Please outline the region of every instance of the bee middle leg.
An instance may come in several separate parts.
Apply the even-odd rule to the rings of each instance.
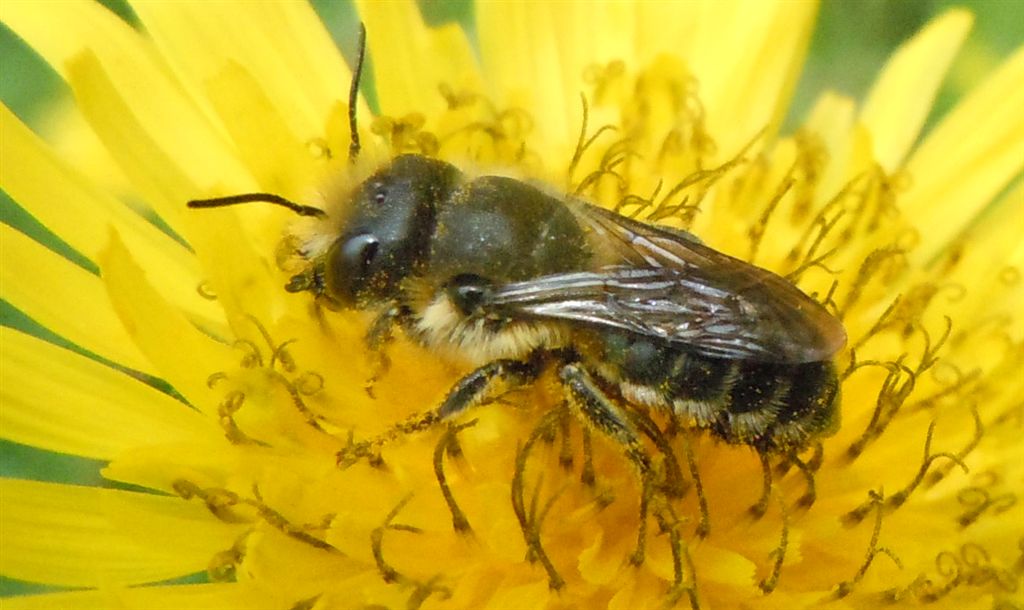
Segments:
[[[571,411],[589,427],[598,431],[615,441],[638,470],[642,486],[637,546],[630,560],[635,565],[641,565],[644,560],[647,529],[647,515],[653,488],[651,472],[651,462],[636,431],[627,416],[598,386],[590,374],[583,367],[576,363],[568,363],[563,365],[559,371],[566,401]]]

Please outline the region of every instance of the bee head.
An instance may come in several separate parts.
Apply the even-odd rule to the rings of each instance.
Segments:
[[[322,289],[325,296],[342,307],[362,307],[389,300],[396,296],[401,281],[424,265],[428,252],[430,238],[434,230],[438,202],[443,201],[456,186],[459,171],[452,165],[422,155],[402,155],[358,186],[352,196],[348,211],[338,238],[329,248],[322,264]]]

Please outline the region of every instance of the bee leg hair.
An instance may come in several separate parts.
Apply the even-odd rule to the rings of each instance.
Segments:
[[[364,341],[369,353],[374,360],[372,364],[373,372],[365,384],[365,388],[368,394],[373,398],[373,387],[390,369],[390,360],[385,352],[385,348],[390,344],[394,337],[394,329],[399,319],[401,312],[397,306],[392,306],[377,316],[374,320],[366,334]]]
[[[528,385],[537,379],[542,369],[540,361],[536,359],[524,361],[510,359],[494,360],[478,368],[465,376],[454,385],[437,411],[438,418],[442,420],[449,419],[471,408],[485,404],[512,390]]]
[[[748,508],[750,513],[754,518],[759,518],[764,515],[768,507],[772,485],[772,471],[768,454],[764,451],[757,451],[761,464],[763,477],[762,494],[757,503]]]
[[[392,426],[384,432],[368,440],[350,443],[337,454],[339,467],[347,468],[363,457],[373,456],[383,446],[405,435],[424,431],[471,408],[488,403],[509,391],[529,384],[538,377],[542,369],[542,362],[538,357],[525,361],[507,359],[493,361],[476,369],[458,381],[449,392],[445,400],[438,409],[414,415]]]
[[[590,374],[577,363],[569,363],[562,366],[559,372],[566,402],[573,413],[589,427],[605,435],[622,447],[625,454],[639,470],[642,486],[637,546],[630,560],[633,565],[640,565],[644,561],[647,527],[647,516],[652,489],[650,460],[636,431],[625,414],[597,385]]]

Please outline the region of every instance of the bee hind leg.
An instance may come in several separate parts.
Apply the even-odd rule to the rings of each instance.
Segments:
[[[644,562],[647,528],[647,518],[653,487],[651,472],[651,462],[636,431],[625,414],[597,385],[590,374],[578,363],[567,363],[562,366],[559,373],[566,401],[571,411],[589,427],[607,436],[621,447],[626,456],[638,470],[642,485],[637,547],[630,559],[635,566]]]
[[[750,514],[757,520],[764,515],[768,507],[772,486],[772,468],[769,459],[768,453],[762,450],[756,450],[761,463],[763,478],[761,496],[756,504],[752,505],[749,509]]]
[[[815,463],[807,463],[800,459],[795,452],[786,457],[801,473],[805,480],[806,488],[805,493],[797,500],[797,505],[802,508],[808,508],[816,502],[815,467]]]

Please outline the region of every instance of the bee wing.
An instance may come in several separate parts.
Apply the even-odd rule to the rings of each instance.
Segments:
[[[795,363],[829,360],[846,342],[844,326],[823,307],[780,276],[706,247],[688,233],[661,229],[585,204],[576,213],[587,228],[599,234],[596,241],[612,249],[612,264],[598,270],[551,275],[503,286],[494,293],[492,304],[506,315],[568,320],[629,331],[679,344],[696,353],[717,358]]]

